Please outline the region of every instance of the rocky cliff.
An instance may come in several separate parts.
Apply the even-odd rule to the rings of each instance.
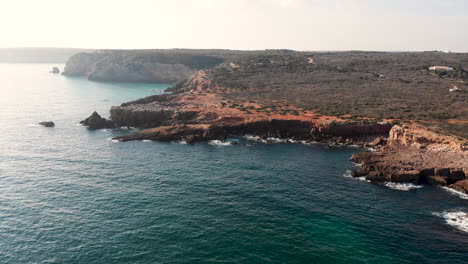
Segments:
[[[90,53],[79,53],[73,56],[67,61],[63,75],[70,76],[84,76],[93,81],[116,82],[155,83],[174,83],[185,79],[201,69],[214,67],[225,60],[222,57],[214,55],[208,55],[197,52],[170,50],[145,52],[141,51],[111,51],[103,50]]]
[[[387,181],[398,182],[427,183],[442,186],[448,186],[467,193],[468,191],[465,187],[468,181],[468,152],[466,147],[468,143],[466,140],[450,136],[441,135],[430,131],[424,127],[413,124],[404,126],[394,126],[391,130],[388,137],[387,144],[379,148],[377,152],[366,152],[357,154],[352,157],[353,161],[361,164],[360,168],[352,173],[356,177],[364,176],[369,180],[376,182],[383,182]]]

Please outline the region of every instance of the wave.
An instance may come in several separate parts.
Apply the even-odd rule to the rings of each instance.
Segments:
[[[405,191],[409,191],[415,189],[423,188],[423,186],[422,185],[418,185],[411,183],[402,183],[386,182],[384,185],[389,188],[396,190]]]
[[[260,136],[250,135],[246,134],[248,135],[244,135],[244,138],[248,140],[253,141],[270,144],[276,144],[274,143],[283,144],[287,143],[296,144],[313,144],[318,142],[309,142],[305,140],[296,140],[288,138],[279,138],[273,137],[261,138]]]
[[[366,182],[372,182],[369,180],[367,180],[366,176],[358,177],[354,177],[351,175],[351,171],[349,170],[347,170],[345,174],[343,174],[344,177],[353,179]]]
[[[154,142],[151,140],[142,140],[142,142]]]
[[[112,143],[116,143],[121,142],[119,140],[115,139],[114,139],[111,137],[106,139]]]
[[[462,192],[455,190],[451,188],[445,187],[441,187],[451,194],[459,197],[462,199],[464,199],[468,200],[468,194],[466,194]]]
[[[229,141],[224,142],[219,140],[211,140],[207,143],[210,145],[215,146],[231,146],[236,144],[237,142],[236,143],[232,142],[227,142]]]
[[[262,139],[258,136],[250,135],[245,135],[244,138],[251,141],[259,141]]]
[[[444,218],[447,224],[460,230],[468,233],[468,213],[463,211],[445,211],[441,213],[432,213],[435,215]]]

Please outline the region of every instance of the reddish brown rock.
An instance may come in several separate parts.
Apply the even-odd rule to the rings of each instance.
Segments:
[[[437,186],[446,186],[447,184],[446,180],[443,177],[439,176],[430,176],[425,178],[426,182],[432,185]]]
[[[461,180],[463,181],[459,181],[449,186],[451,188],[464,193],[468,194],[468,180]]]
[[[448,168],[436,168],[435,171],[435,175],[438,176],[446,177],[450,175],[450,169]]]

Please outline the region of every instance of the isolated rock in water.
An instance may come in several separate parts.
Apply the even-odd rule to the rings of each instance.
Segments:
[[[49,72],[55,74],[59,74],[60,72],[59,68],[57,67],[53,67],[51,71]]]
[[[111,121],[101,117],[96,111],[94,112],[93,112],[91,116],[84,120],[79,123],[85,126],[86,126],[91,129],[96,129],[111,128],[115,126],[115,124]]]
[[[44,121],[37,124],[41,125],[45,127],[53,127],[55,126],[54,122],[50,121]]]

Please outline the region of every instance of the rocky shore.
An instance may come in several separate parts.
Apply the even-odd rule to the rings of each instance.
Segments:
[[[373,182],[395,182],[406,183],[408,182],[417,184],[426,183],[437,186],[447,186],[461,192],[468,193],[468,145],[466,140],[461,140],[451,136],[441,135],[427,130],[427,128],[413,124],[406,126],[395,126],[390,130],[388,138],[385,145],[378,146],[376,152],[365,152],[353,155],[352,161],[360,164],[360,168],[351,172],[353,177],[363,177]]]
[[[468,156],[466,135],[466,107],[467,95],[465,87],[456,94],[452,94],[442,87],[451,87],[455,81],[464,85],[464,80],[453,80],[430,74],[426,68],[433,63],[448,64],[457,61],[462,64],[466,62],[466,56],[417,53],[400,54],[380,53],[304,53],[289,51],[257,52],[220,52],[214,53],[187,51],[183,54],[178,51],[159,51],[148,54],[144,51],[133,53],[113,51],[101,51],[94,54],[82,54],[71,58],[65,69],[65,75],[83,75],[93,80],[108,81],[143,81],[158,82],[157,74],[149,79],[134,76],[146,76],[153,63],[172,64],[163,68],[172,74],[179,63],[191,68],[172,80],[178,82],[161,95],[155,95],[114,106],[110,109],[110,122],[94,114],[88,121],[93,127],[122,126],[148,128],[138,132],[113,138],[120,141],[141,140],[170,141],[178,140],[190,143],[205,140],[224,140],[229,136],[250,134],[266,142],[272,138],[287,138],[293,141],[320,142],[336,145],[355,145],[359,147],[372,147],[376,152],[364,152],[353,156],[352,160],[362,166],[351,174],[356,177],[363,177],[372,182],[424,183],[448,187],[468,194]],[[445,135],[428,127],[444,128],[451,136]]]

